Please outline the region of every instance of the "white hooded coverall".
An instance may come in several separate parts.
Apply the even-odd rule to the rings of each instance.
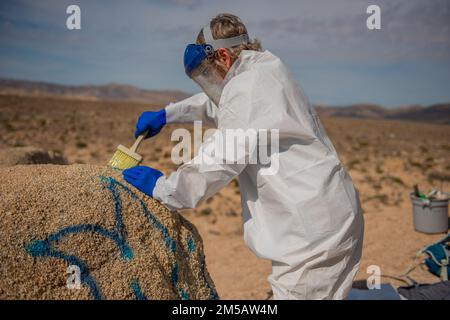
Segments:
[[[279,129],[279,151],[269,157],[278,157],[279,167],[276,174],[268,175],[262,174],[263,165],[258,164],[216,163],[195,163],[195,158],[181,165],[176,172],[159,178],[152,195],[171,209],[193,208],[228,184],[234,177],[238,177],[242,203],[244,226],[244,239],[249,248],[259,257],[272,260],[272,273],[268,279],[273,289],[274,299],[346,299],[359,267],[362,249],[364,221],[358,195],[350,177],[343,167],[334,147],[325,132],[315,111],[280,59],[268,51],[260,52],[243,50],[226,75],[227,80],[217,108],[203,92],[166,107],[167,123],[201,121],[216,126],[219,130],[234,129]],[[206,139],[196,157],[202,156],[214,159],[212,139]]]

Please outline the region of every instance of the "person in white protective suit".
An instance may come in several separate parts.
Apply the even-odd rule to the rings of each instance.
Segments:
[[[156,169],[141,166],[123,171],[124,178],[135,187],[165,204],[172,209],[193,208],[228,184],[233,178],[238,177],[243,213],[245,242],[258,257],[272,260],[272,273],[268,279],[272,287],[274,299],[345,299],[351,289],[353,280],[359,268],[362,249],[364,223],[359,197],[350,177],[343,166],[315,111],[280,59],[270,52],[261,50],[259,42],[249,40],[246,28],[236,16],[222,13],[200,31],[196,44],[187,45],[185,56],[185,72],[205,91],[177,103],[171,104],[159,112],[144,112],[138,121],[136,135],[149,130],[147,137],[157,134],[166,123],[181,123],[199,120],[217,127],[216,134],[205,140],[196,157],[180,166],[177,171],[165,176]],[[231,158],[229,151],[221,153],[216,151],[217,135],[233,129],[275,130],[278,134],[278,150],[269,152],[270,161],[277,164],[267,171],[269,165],[244,161],[258,151],[258,139],[246,139],[245,153]]]

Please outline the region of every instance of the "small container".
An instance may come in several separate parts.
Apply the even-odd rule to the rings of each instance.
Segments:
[[[440,200],[432,199],[434,200],[424,200],[416,197],[414,193],[410,193],[410,197],[412,201],[413,207],[413,221],[415,230],[420,232],[427,233],[442,233],[447,232],[449,227],[448,206],[448,199]]]

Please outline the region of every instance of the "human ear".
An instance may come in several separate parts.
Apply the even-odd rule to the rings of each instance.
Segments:
[[[218,52],[219,61],[225,66],[226,66],[228,70],[230,68],[232,64],[232,60],[231,56],[229,52],[226,48],[220,48],[216,51]]]

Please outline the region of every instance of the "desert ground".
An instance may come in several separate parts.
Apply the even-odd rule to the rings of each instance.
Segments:
[[[421,189],[428,191],[434,187],[450,189],[450,182],[440,181],[439,176],[450,176],[450,126],[401,121],[326,118],[321,120],[359,191],[363,206],[365,219],[365,234],[363,255],[360,272],[355,280],[367,279],[367,266],[378,265],[383,275],[398,276],[409,267],[416,252],[424,246],[440,239],[444,234],[427,235],[414,231],[412,223],[412,211],[409,195],[414,184],[418,183]],[[33,146],[45,149],[66,157],[69,163],[106,164],[113,154],[118,144],[132,146],[135,122],[142,111],[160,109],[162,105],[135,103],[90,101],[40,97],[6,96],[0,96],[0,150],[13,147]],[[242,222],[238,181],[234,181],[195,210],[183,210],[184,216],[196,226],[204,241],[207,266],[222,299],[270,299],[270,287],[266,279],[271,271],[271,263],[256,257],[244,244],[242,232]],[[181,125],[168,125],[159,135],[143,142],[140,152],[144,157],[143,164],[155,167],[167,174],[177,168],[171,161],[171,147],[177,143],[169,141],[172,131]],[[418,268],[410,274],[417,281],[431,283],[439,280],[423,269]],[[384,276],[381,281],[400,286],[403,282]],[[192,126],[184,126],[191,130]]]

